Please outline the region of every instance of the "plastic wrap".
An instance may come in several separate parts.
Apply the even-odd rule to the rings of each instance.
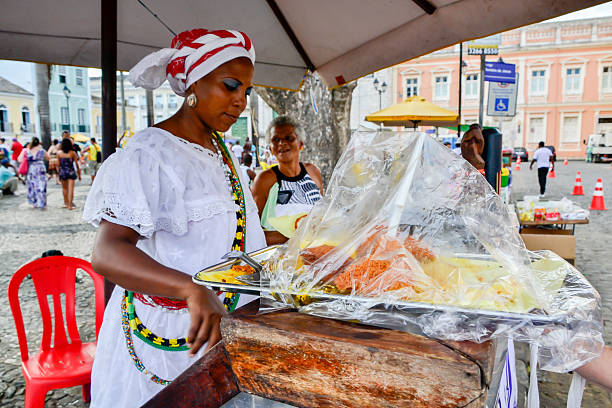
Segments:
[[[325,195],[301,224],[294,237],[281,247],[267,264],[264,273],[269,280],[274,299],[309,314],[422,333],[433,338],[481,342],[503,336],[539,345],[541,368],[561,372],[568,371],[599,355],[603,346],[600,298],[597,292],[576,269],[551,252],[531,253],[526,250],[518,232],[518,220],[477,170],[456,154],[424,133],[356,133],[336,166]]]

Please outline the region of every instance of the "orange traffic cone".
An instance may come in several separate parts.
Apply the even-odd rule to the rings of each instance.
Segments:
[[[566,165],[568,165],[568,158],[566,157],[563,164]]]
[[[515,171],[520,171],[521,157],[519,156],[517,156],[516,167],[515,166]]]
[[[550,168],[550,170],[548,174],[548,178],[556,178],[555,171],[554,172],[554,167],[551,163]]]
[[[588,210],[606,210],[604,200],[603,187],[602,178],[598,178],[596,184],[595,189],[591,204]]]
[[[573,190],[572,195],[584,195],[584,193],[581,178],[581,173],[578,171],[576,176],[575,183]]]

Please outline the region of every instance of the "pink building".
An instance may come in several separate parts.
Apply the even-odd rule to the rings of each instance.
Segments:
[[[556,147],[559,157],[584,157],[586,150],[585,142],[591,133],[612,132],[612,18],[596,18],[584,20],[535,24],[503,33],[499,53],[505,62],[515,64],[519,75],[519,87],[516,117],[510,118],[490,117],[486,115],[486,91],[484,124],[501,127],[506,147],[524,146],[532,152],[541,140]],[[394,92],[396,103],[414,94],[422,95],[428,100],[454,111],[458,111],[459,46],[455,45],[394,67]],[[480,56],[467,56],[467,47],[464,43],[464,66],[462,82],[462,123],[473,123],[478,121]],[[487,61],[496,61],[499,56],[488,56]]]

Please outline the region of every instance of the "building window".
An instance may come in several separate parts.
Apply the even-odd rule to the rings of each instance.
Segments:
[[[569,68],[566,70],[565,89],[566,93],[570,94],[575,93],[580,93],[580,68]]]
[[[67,124],[69,123],[69,119],[68,108],[66,107],[61,107],[60,110],[62,124]]]
[[[405,82],[406,86],[406,96],[407,98],[413,96],[418,95],[418,78],[407,78]]]
[[[546,70],[536,70],[531,72],[531,84],[530,93],[533,95],[544,95],[546,92],[546,80],[545,76]]]
[[[435,82],[434,95],[434,99],[447,99],[449,94],[448,83],[448,76],[436,76],[434,80]]]
[[[81,69],[76,69],[76,85],[79,86],[83,86],[83,70]]]
[[[177,107],[178,104],[177,99],[177,95],[169,95],[169,108],[173,109]]]
[[[163,109],[163,95],[156,95],[155,98],[155,109]]]
[[[544,126],[544,117],[533,117],[529,119],[529,129],[527,143],[538,143],[546,140],[546,136]]]
[[[25,127],[26,126],[30,124],[30,112],[28,107],[23,107],[22,110],[22,123]]]
[[[77,112],[78,116],[78,124],[81,125],[85,125],[85,109],[83,109],[79,108]]]
[[[146,96],[147,95],[141,95],[140,98],[140,107],[144,109],[145,108],[147,107]]]
[[[478,96],[479,87],[478,74],[467,74],[465,80],[465,94],[466,98],[474,98]]]
[[[8,118],[8,113],[7,109],[5,105],[0,105],[0,132],[8,132],[9,125]]]
[[[136,97],[134,96],[129,96],[128,99],[128,105],[132,106],[136,106]]]
[[[612,92],[612,66],[605,66],[607,67],[603,67],[602,80],[602,88],[603,92]]]
[[[580,141],[580,137],[578,125],[578,116],[566,116],[563,117],[561,137],[561,142],[568,143],[577,143]]]

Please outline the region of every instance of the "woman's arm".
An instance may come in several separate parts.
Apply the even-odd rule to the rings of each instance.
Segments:
[[[22,162],[23,161],[26,154],[26,152],[27,148],[23,148],[20,154],[19,155],[17,160],[20,162]]]
[[[271,170],[267,170],[257,175],[251,187],[251,191],[256,204],[258,208],[258,211],[260,218],[267,201],[270,188],[271,188],[276,181],[276,177],[275,173]]]
[[[322,176],[320,171],[317,166],[311,163],[306,163],[305,166],[307,172],[319,188],[321,195],[324,195],[323,185],[322,182]]]
[[[602,355],[596,359],[574,370],[587,380],[601,386],[609,392],[612,392],[612,347],[605,346]]]
[[[187,335],[192,355],[196,353],[207,340],[209,349],[221,339],[219,325],[221,318],[225,313],[223,306],[214,293],[204,287],[193,283],[190,276],[176,270],[163,266],[136,247],[140,235],[132,229],[102,220],[99,227],[94,246],[92,257],[92,265],[95,271],[115,283],[128,290],[159,296],[178,298],[186,301],[191,316],[191,324]]]
[[[78,162],[78,158],[75,152],[71,150],[70,154],[75,164],[79,181],[81,180],[81,172],[80,167]]]

